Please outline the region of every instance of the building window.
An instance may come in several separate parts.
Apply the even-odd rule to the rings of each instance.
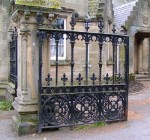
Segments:
[[[65,60],[66,58],[66,35],[63,36],[64,39],[60,39],[59,41],[58,48],[58,60]],[[54,38],[50,39],[50,60],[56,60],[56,43]],[[58,18],[56,21],[58,24],[57,28],[59,29],[63,29],[66,30],[66,19],[62,18]]]
[[[107,44],[107,59],[108,61],[112,61],[112,45],[109,41]],[[112,23],[109,21],[108,22],[107,27],[108,25],[107,30],[108,34],[112,33],[111,32]]]

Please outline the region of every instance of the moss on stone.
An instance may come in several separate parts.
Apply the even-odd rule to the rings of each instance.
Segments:
[[[60,9],[60,3],[56,0],[16,0],[15,3],[15,4],[20,5],[34,6],[39,7],[44,7],[49,8]]]
[[[4,90],[6,89],[0,89],[0,95],[4,95],[6,91]]]

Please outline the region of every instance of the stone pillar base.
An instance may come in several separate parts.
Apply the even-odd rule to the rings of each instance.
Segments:
[[[5,82],[0,82],[0,96],[5,96],[6,100],[9,100],[13,102],[16,95],[15,91],[14,88],[15,90],[15,85],[11,83]]]
[[[24,135],[35,133],[37,132],[38,128],[38,107],[37,102],[25,102],[25,103],[20,101],[19,98],[16,98],[13,104],[14,110],[14,116],[12,118],[12,125],[13,129],[19,136]]]

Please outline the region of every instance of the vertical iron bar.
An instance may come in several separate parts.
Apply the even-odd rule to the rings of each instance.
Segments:
[[[15,26],[15,55],[16,53],[15,60],[15,64],[16,62],[15,67],[15,93],[16,91],[17,92],[18,78],[18,60],[17,62],[18,54],[18,43],[17,42],[18,38],[17,40],[18,36],[17,28]],[[16,94],[17,94],[18,93],[16,93]]]
[[[85,64],[86,68],[86,83],[88,86],[88,75],[89,71],[88,68],[89,62],[88,55],[89,51],[88,47],[89,43],[87,41],[86,44],[86,66]]]
[[[56,87],[58,84],[58,48],[59,40],[57,38],[55,42],[56,42]]]
[[[73,125],[75,121],[74,118],[75,118],[74,115],[74,101],[75,95],[69,95],[71,96],[70,100],[71,98],[70,109],[70,114],[71,118],[70,116],[70,121]],[[72,129],[72,127],[69,128]]]
[[[103,43],[103,39],[101,35],[99,38],[99,84],[101,84],[102,78],[102,53]],[[103,33],[104,23],[102,15],[99,20],[99,22],[98,26],[100,30],[98,31],[101,33]]]
[[[39,77],[40,87],[42,87],[42,64],[43,66],[42,57],[42,43],[44,42],[39,42],[40,46],[39,47]]]
[[[99,84],[101,84],[102,78],[102,53],[103,43],[101,39],[100,38],[99,47]]]
[[[85,57],[86,60],[85,65],[86,75],[85,73],[86,81],[86,85],[88,85],[88,81],[89,67],[88,69],[89,63],[89,46],[90,36],[87,34],[86,35],[85,39],[86,49],[86,59]],[[85,23],[85,28],[86,32],[88,32],[89,28],[90,28],[89,25],[90,21],[88,20],[86,20]]]
[[[39,88],[39,116],[38,114],[39,118],[39,122],[38,120],[39,124],[38,133],[41,133],[42,129],[41,127],[42,121],[42,112],[41,108],[42,110],[41,99],[41,95],[42,81],[42,43],[40,39],[39,40],[39,80],[38,84]]]
[[[72,86],[74,82],[73,78],[74,80],[74,49],[75,41],[71,41],[71,84]],[[74,36],[74,35],[73,34],[73,36]]]
[[[76,34],[72,33],[71,33],[70,37],[71,49],[71,86],[73,86],[74,82],[74,79],[73,81],[74,77],[74,49],[76,37]],[[74,121],[74,97],[75,99],[74,95],[71,95],[71,110],[70,108],[71,112],[70,110],[71,115],[70,113],[71,117],[71,122],[73,125]],[[77,17],[75,13],[73,13],[71,19],[70,23],[71,27],[71,30],[74,31],[74,27],[76,24],[76,19]],[[72,92],[72,87],[71,89]]]
[[[39,104],[38,105],[39,109],[38,114],[38,133],[41,133],[42,131],[41,125],[42,123],[42,111],[41,98],[41,87],[40,80],[38,80],[38,91],[39,89],[38,100]]]
[[[99,114],[99,120],[102,119],[102,105],[103,107],[102,100],[102,95],[105,96],[102,94],[98,94],[98,99],[99,97],[98,101],[99,100],[98,104]]]
[[[116,50],[117,46],[117,40],[115,39],[117,39],[114,35],[113,37],[112,44],[113,48],[112,52],[113,50],[113,85],[115,82],[115,74],[116,70],[115,72],[116,68],[115,70],[116,64],[116,58],[115,60],[117,53],[116,55],[117,48]],[[115,26],[114,24],[113,27],[112,32],[115,34],[116,31]]]
[[[42,57],[42,47],[44,39],[46,35],[46,33],[45,32],[39,31],[37,34],[37,35],[39,38],[39,78],[38,82],[39,90],[39,96],[38,94],[39,98],[39,113],[38,111],[39,115],[38,114],[39,118],[37,119],[39,119],[38,124],[38,132],[41,133],[42,129],[41,127],[42,123],[42,107],[41,96],[42,82],[42,64],[43,66]]]
[[[115,81],[115,44],[113,44],[113,85]]]
[[[117,46],[116,41],[113,45],[113,85],[115,83],[115,79],[117,72]]]
[[[129,80],[129,37],[126,37],[125,46],[125,78],[126,88],[126,92],[124,98],[125,96],[125,119],[127,122],[128,116],[128,94]]]
[[[75,34],[73,33],[72,32],[70,37],[71,49],[71,84],[72,86],[74,82],[73,78],[74,80],[74,53],[75,39]],[[73,12],[70,23],[71,27],[71,30],[74,31],[74,28],[76,24],[76,21],[77,15],[74,13]]]
[[[115,70],[116,64],[116,59],[115,61],[116,56],[115,58],[116,53],[117,43],[116,42],[117,40],[115,39],[117,39],[114,35],[113,37],[112,43],[113,49],[112,48],[113,54],[113,85],[115,82],[115,72],[116,68]]]

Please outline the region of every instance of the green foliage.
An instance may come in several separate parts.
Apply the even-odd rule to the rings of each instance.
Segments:
[[[92,125],[95,127],[102,127],[106,126],[106,123],[104,122],[98,122]]]
[[[10,101],[1,101],[0,104],[0,110],[5,111],[11,110],[12,106],[12,102]]]
[[[135,74],[131,73],[129,75],[129,81],[135,81],[136,79],[136,78]]]
[[[101,127],[105,127],[107,124],[104,122],[98,122],[93,124],[83,125],[77,126],[75,130],[85,130],[91,128]]]
[[[50,8],[59,9],[60,7],[60,3],[56,0],[16,0],[15,3],[15,4],[22,5],[32,6],[43,7]]]
[[[88,128],[88,126],[86,125],[81,125],[77,127],[76,130],[84,130]]]

